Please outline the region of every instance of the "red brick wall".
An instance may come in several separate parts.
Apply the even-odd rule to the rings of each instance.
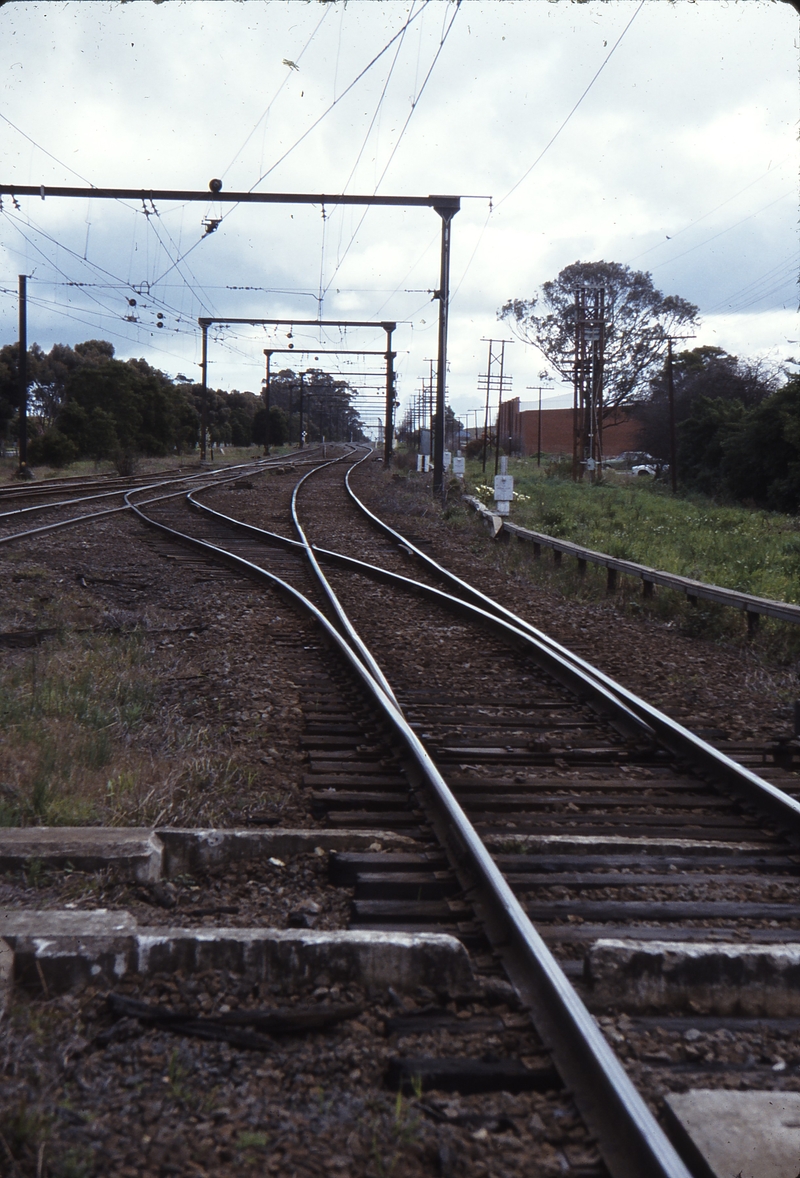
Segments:
[[[573,441],[573,411],[570,407],[563,409],[542,409],[542,453],[572,455]],[[641,428],[638,422],[618,410],[604,419],[603,428],[603,452],[605,457],[613,457],[625,451],[641,449],[640,435]],[[538,410],[515,412],[518,401],[514,399],[503,405],[503,419],[500,424],[501,439],[512,436],[520,440],[523,456],[537,453],[538,419]]]

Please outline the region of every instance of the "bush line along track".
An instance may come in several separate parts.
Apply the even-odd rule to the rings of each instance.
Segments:
[[[174,528],[177,492],[141,504],[125,498],[142,519],[251,577],[266,578],[312,614],[373,698],[406,767],[410,796],[341,774],[321,772],[313,800],[333,825],[345,815],[349,826],[381,824],[414,830],[423,814],[446,850],[455,886],[469,903],[447,900],[449,880],[432,878],[430,856],[341,856],[335,867],[356,881],[355,920],[362,926],[394,927],[445,920],[457,934],[477,945],[485,936],[519,990],[614,1175],[683,1175],[687,1172],[544,942],[549,941],[563,959],[605,931],[674,940],[662,925],[706,920],[733,921],[757,936],[764,920],[798,920],[800,908],[786,904],[661,901],[646,897],[636,910],[623,901],[548,900],[523,907],[511,886],[524,895],[555,886],[581,895],[585,888],[620,886],[606,854],[611,847],[614,867],[637,871],[625,884],[643,890],[714,882],[705,872],[725,862],[755,891],[797,872],[789,842],[742,812],[742,803],[761,812],[796,842],[800,807],[791,797],[744,769],[431,561],[415,546],[369,514],[357,523],[333,464],[326,464],[292,501],[299,542],[217,514],[190,494],[190,502],[204,513],[197,536]],[[332,608],[301,571],[319,558],[335,567],[332,578],[350,616],[383,663],[409,724],[373,660],[337,609],[333,625],[324,614]],[[423,668],[411,662],[407,637],[427,625],[444,634],[462,682],[458,693],[441,662]],[[378,552],[381,567],[363,565],[353,557],[310,548],[302,527],[310,534],[339,527],[344,544]],[[454,596],[385,566],[405,567],[398,545],[420,562],[427,580],[449,581]],[[415,902],[359,900],[360,894],[435,894],[442,898]],[[481,626],[480,647],[463,625],[453,626],[444,609]],[[509,845],[526,846],[526,825],[539,855],[508,854]],[[307,494],[324,484],[324,520]],[[464,809],[491,844],[501,848],[497,866]],[[496,699],[500,661],[509,697]],[[625,922],[660,921],[662,927],[624,928]],[[594,925],[570,925],[564,917],[582,915]],[[375,540],[376,523],[390,539],[382,548]],[[491,778],[512,773],[500,794]],[[244,539],[231,542],[230,529],[244,531]],[[310,521],[300,525],[298,499]],[[698,932],[682,926],[681,940]],[[665,877],[647,872],[678,868]],[[530,925],[534,916],[545,938]],[[587,779],[566,776],[581,770]]]

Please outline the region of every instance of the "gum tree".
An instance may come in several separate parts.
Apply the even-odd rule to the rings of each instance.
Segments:
[[[572,380],[575,343],[575,289],[581,287],[604,288],[605,298],[604,406],[609,410],[639,400],[648,390],[650,381],[663,366],[667,336],[686,333],[698,320],[699,308],[679,296],[663,294],[655,288],[651,275],[615,262],[578,262],[563,268],[556,278],[543,284],[539,291],[529,298],[511,298],[497,313],[520,339],[537,347],[565,380]]]

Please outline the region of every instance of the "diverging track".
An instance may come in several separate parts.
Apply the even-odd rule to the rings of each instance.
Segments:
[[[323,465],[292,494],[270,503],[269,535],[260,520],[237,521],[210,496],[192,498],[204,513],[189,529],[195,538],[259,567],[314,603],[340,650],[349,645],[363,683],[375,682],[377,701],[406,768],[411,790],[349,758],[311,757],[312,806],[332,825],[393,827],[414,835],[431,826],[447,854],[446,862],[424,848],[398,856],[375,852],[338,857],[337,879],[355,884],[353,922],[360,927],[451,930],[488,962],[499,956],[526,1002],[615,1174],[686,1173],[566,978],[569,974],[588,1003],[612,1015],[631,1012],[642,1021],[645,1048],[634,1046],[631,1066],[653,1098],[679,1074],[707,1075],[669,1024],[676,1014],[714,1021],[731,1001],[725,962],[741,973],[771,967],[767,946],[797,936],[798,806],[784,791],[754,776],[461,582],[454,597],[435,586],[446,577],[430,561],[410,579],[408,556],[422,553],[360,512],[345,487],[343,462]],[[774,1020],[754,1028],[762,1036],[786,1030],[780,1020],[798,1016],[779,971],[750,999],[739,987],[738,1013]],[[753,1080],[767,1081],[752,1052],[753,1027],[748,1023],[731,1049],[702,1062],[725,1076],[748,1059]],[[655,1031],[678,1037],[679,1047],[654,1064],[646,1049]],[[321,559],[337,604],[308,575]],[[697,960],[712,980],[704,989],[691,981]]]

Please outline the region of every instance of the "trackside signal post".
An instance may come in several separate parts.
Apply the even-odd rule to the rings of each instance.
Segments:
[[[0,184],[0,196],[59,197],[81,199],[129,200],[150,201],[209,202],[236,204],[305,204],[325,206],[346,205],[411,207],[432,207],[442,221],[439,288],[433,293],[439,304],[438,359],[436,407],[436,438],[434,446],[434,490],[444,491],[444,448],[445,380],[449,299],[449,281],[452,219],[460,208],[461,197],[449,195],[406,197],[383,195],[318,194],[304,193],[224,192],[220,179],[210,181],[208,190],[151,190],[139,189]]]

